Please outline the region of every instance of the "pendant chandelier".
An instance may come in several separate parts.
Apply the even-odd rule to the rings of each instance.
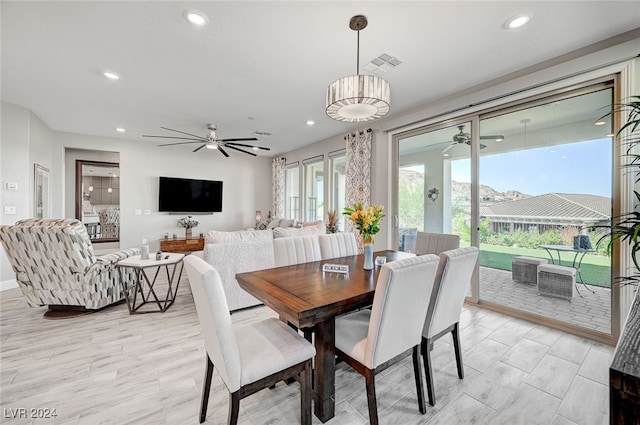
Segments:
[[[326,104],[326,112],[329,117],[339,121],[352,122],[362,122],[375,120],[387,114],[390,108],[390,87],[388,81],[376,76],[359,74],[359,31],[366,28],[368,22],[365,16],[358,15],[351,18],[349,25],[351,29],[357,32],[357,70],[356,75],[347,76],[333,82],[327,87]]]

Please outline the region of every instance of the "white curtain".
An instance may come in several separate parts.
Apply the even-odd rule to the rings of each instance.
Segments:
[[[370,129],[359,130],[345,136],[346,146],[346,167],[345,176],[346,182],[345,201],[345,205],[349,207],[356,203],[361,203],[366,208],[370,206],[371,198],[371,162],[372,140],[372,130]],[[345,215],[345,231],[357,233],[356,229],[352,222]],[[363,252],[363,243],[361,237],[356,237],[360,254]]]
[[[272,162],[272,174],[273,200],[273,212],[272,217],[278,217],[282,218],[285,217],[285,170],[286,158],[283,157],[279,158],[274,158]]]

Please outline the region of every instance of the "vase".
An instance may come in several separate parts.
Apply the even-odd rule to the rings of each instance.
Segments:
[[[192,230],[191,228],[187,228],[186,230],[185,228],[185,238],[187,239],[191,239],[192,237]]]
[[[363,269],[366,270],[371,270],[374,268],[373,259],[373,243],[365,243],[364,246],[364,262]]]

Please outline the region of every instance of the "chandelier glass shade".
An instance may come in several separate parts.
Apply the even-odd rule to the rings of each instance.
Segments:
[[[390,87],[387,81],[377,76],[359,74],[359,31],[367,26],[367,19],[360,14],[351,18],[349,25],[350,29],[357,31],[357,66],[356,75],[347,76],[333,82],[327,87],[326,102],[326,112],[329,117],[338,121],[353,122],[363,122],[375,120],[382,117],[388,113],[390,108]]]
[[[327,88],[326,112],[329,117],[339,121],[354,122],[362,122],[375,120],[382,117],[388,113],[390,108],[390,87],[388,82],[380,77],[368,75],[351,75],[332,82]]]

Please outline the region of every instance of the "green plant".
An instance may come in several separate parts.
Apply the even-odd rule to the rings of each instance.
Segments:
[[[597,245],[607,245],[607,253],[610,253],[616,241],[627,243],[631,249],[631,256],[636,272],[632,275],[619,277],[618,281],[624,284],[633,284],[638,285],[640,281],[640,260],[638,256],[640,249],[640,193],[634,189],[636,203],[633,211],[624,213],[614,218],[610,231],[610,235],[606,235],[600,238]],[[625,114],[626,121],[617,132],[615,136],[620,136],[628,132],[623,141],[626,148],[625,156],[628,161],[621,166],[628,172],[635,174],[635,184],[640,183],[640,155],[636,148],[640,141],[640,96],[632,96],[627,103],[620,104],[611,112],[604,117],[611,115],[617,112]],[[593,226],[597,228],[606,226]]]

